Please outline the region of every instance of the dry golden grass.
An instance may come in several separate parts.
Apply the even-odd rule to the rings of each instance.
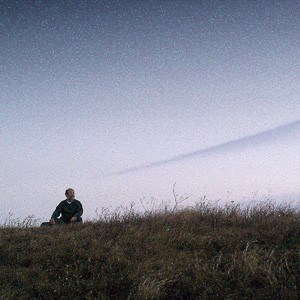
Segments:
[[[191,208],[181,209],[177,208],[148,211],[142,214],[134,212],[133,207],[123,214],[119,211],[101,214],[96,221],[66,226],[41,227],[30,227],[28,223],[4,226],[0,230],[0,299],[298,299],[300,286],[300,232],[299,213],[295,208],[287,206],[276,206],[269,202],[264,204],[242,208],[234,203],[223,207],[214,206],[204,201]]]

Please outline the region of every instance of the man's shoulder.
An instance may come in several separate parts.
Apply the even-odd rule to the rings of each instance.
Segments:
[[[81,206],[81,202],[79,200],[75,199],[74,198],[74,202],[77,204],[80,204]]]

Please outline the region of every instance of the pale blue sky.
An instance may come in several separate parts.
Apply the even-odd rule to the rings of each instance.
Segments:
[[[48,218],[57,204],[64,198],[64,190],[72,186],[85,207],[85,217],[95,217],[95,210],[101,207],[127,205],[144,197],[155,197],[160,201],[172,198],[172,189],[174,182],[179,195],[191,195],[191,203],[206,194],[210,199],[226,198],[229,193],[236,201],[257,193],[275,197],[282,195],[293,197],[300,194],[299,123],[300,116],[299,65],[300,34],[299,1],[47,1],[1,1],[0,6],[0,117],[1,124],[0,149],[2,155],[0,160],[1,222],[12,211],[21,218],[34,214],[37,218]],[[191,153],[196,151],[269,130],[294,122],[295,126],[270,139],[266,136],[265,142],[210,155],[195,157],[121,175],[106,176],[121,171]]]

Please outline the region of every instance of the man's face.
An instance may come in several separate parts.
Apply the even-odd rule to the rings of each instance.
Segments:
[[[75,196],[75,191],[73,189],[69,189],[66,194],[67,200],[71,201],[74,200]]]

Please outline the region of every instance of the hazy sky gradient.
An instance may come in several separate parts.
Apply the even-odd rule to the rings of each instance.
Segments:
[[[1,128],[0,145],[1,157],[0,161],[1,221],[12,211],[22,218],[31,214],[48,219],[58,202],[64,198],[64,190],[69,187],[74,188],[85,209],[85,216],[94,217],[96,208],[111,206],[126,205],[143,197],[172,198],[172,186],[176,181],[178,193],[196,198],[205,195],[212,199],[221,198],[229,191],[237,200],[257,192],[274,196],[300,194],[299,126],[291,133],[281,135],[262,144],[203,157],[199,157],[120,176],[106,176],[113,173],[158,161],[167,161],[176,157],[236,140],[294,122],[299,122],[300,116],[299,54],[300,42],[299,1],[68,1],[0,1],[0,114]]]

